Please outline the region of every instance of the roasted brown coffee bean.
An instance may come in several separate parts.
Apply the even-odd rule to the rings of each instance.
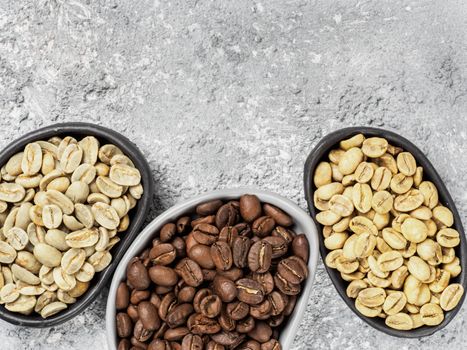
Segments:
[[[273,291],[272,293],[268,295],[268,298],[271,304],[271,315],[276,316],[280,314],[284,311],[289,299],[287,296],[276,291]]]
[[[250,237],[252,233],[252,231],[250,225],[246,223],[239,223],[234,226],[239,236]]]
[[[263,273],[269,270],[271,264],[272,250],[272,246],[266,241],[262,240],[253,244],[250,249],[248,256],[248,265],[251,271],[259,273]]]
[[[156,265],[168,265],[172,263],[176,257],[176,251],[173,245],[165,243],[155,245],[149,252],[149,257],[152,263]]]
[[[142,301],[149,299],[150,295],[150,294],[149,290],[133,290],[131,293],[130,298],[130,302],[135,305],[137,305]]]
[[[203,350],[203,341],[201,337],[199,335],[187,334],[183,339],[181,347],[181,350]]]
[[[129,303],[130,295],[128,287],[125,282],[121,282],[118,287],[117,289],[116,296],[116,309],[119,310],[125,309],[128,307]]]
[[[130,342],[132,346],[130,349],[131,350],[139,350],[141,349],[146,350],[147,348],[147,344],[138,340],[133,336],[132,338],[131,336]]]
[[[194,227],[193,232],[193,236],[195,240],[199,243],[207,245],[210,245],[214,243],[218,238],[219,232],[218,228],[212,225],[208,224],[199,224]]]
[[[186,327],[176,327],[178,328],[167,329],[164,334],[163,336],[165,340],[172,341],[179,341],[183,339],[186,335],[190,333],[189,329]]]
[[[190,316],[190,331],[194,334],[202,335],[207,334],[214,334],[218,333],[221,329],[219,323],[215,320],[207,317],[201,314],[196,314],[191,318]]]
[[[127,339],[121,339],[118,344],[117,350],[130,350],[131,344],[129,340]]]
[[[261,345],[261,350],[282,350],[282,348],[278,340],[274,339],[270,339],[270,340],[262,344]]]
[[[159,308],[161,303],[161,299],[160,296],[153,292],[150,297],[149,302],[151,302],[157,309]]]
[[[137,312],[137,307],[134,305],[130,304],[127,309],[126,311],[128,315],[134,323],[135,322],[139,319],[138,310]]]
[[[225,305],[225,303],[218,318],[219,325],[221,326],[222,330],[227,331],[231,331],[235,330],[236,325],[236,321],[231,318],[228,314]]]
[[[256,319],[261,320],[265,320],[269,318],[270,318],[271,314],[272,305],[269,299],[264,299],[260,304],[256,305],[250,307],[250,315]]]
[[[259,282],[265,294],[268,294],[272,292],[274,287],[274,280],[272,275],[268,272],[264,273],[253,273],[251,278],[256,281]]]
[[[238,347],[239,350],[261,350],[261,346],[259,342],[252,340],[250,340],[245,342]]]
[[[244,318],[249,314],[249,309],[250,311],[249,305],[243,302],[237,301],[232,303],[227,304],[226,310],[228,315],[234,320],[236,321],[240,320]]]
[[[261,303],[264,299],[264,292],[262,288],[260,283],[252,279],[244,278],[237,281],[236,285],[238,293],[238,299],[250,305],[255,305]]]
[[[202,244],[195,244],[188,252],[188,257],[200,265],[200,267],[207,269],[212,269],[216,266],[211,256],[211,249],[209,246]]]
[[[166,321],[169,327],[174,328],[182,325],[186,323],[186,321],[191,314],[192,314],[194,310],[192,305],[188,303],[184,303],[186,304],[181,304],[176,306],[170,311],[169,312],[166,317]]]
[[[191,220],[190,217],[186,216],[185,216],[178,219],[176,224],[177,232],[180,234],[184,233],[185,231],[190,225]]]
[[[194,235],[192,231],[191,233],[186,236],[185,240],[185,244],[186,252],[190,251],[195,245],[199,244],[199,243],[194,237]]]
[[[176,272],[171,268],[164,266],[159,265],[155,265],[149,269],[149,274],[150,278],[155,284],[159,286],[170,287],[175,285],[178,281],[178,277]]]
[[[253,233],[259,237],[263,238],[267,236],[271,233],[274,228],[276,224],[273,218],[272,218],[268,216],[264,216],[255,220],[252,224],[252,229]]]
[[[308,269],[305,263],[302,259],[297,256],[293,256],[288,258],[281,260],[277,268],[279,274],[283,277],[289,282],[293,284],[298,284],[302,282],[307,278],[308,274]]]
[[[234,282],[226,277],[220,276],[216,276],[213,281],[213,289],[214,293],[220,297],[222,301],[227,303],[233,301],[237,296],[237,288]]]
[[[191,225],[193,228],[201,224],[214,225],[215,223],[215,215],[209,215],[211,216],[200,217],[196,219],[194,219],[191,223]]]
[[[272,256],[271,254],[272,259],[275,259],[280,257],[286,254],[288,249],[288,245],[284,238],[277,236],[269,236],[263,239],[263,240],[267,242],[271,245],[272,249]]]
[[[255,324],[255,319],[251,316],[249,316],[237,322],[235,329],[237,332],[242,333],[247,333],[251,331],[254,328]]]
[[[239,268],[243,268],[247,266],[248,259],[248,253],[250,249],[250,240],[248,237],[244,236],[240,236],[236,238],[235,239],[232,247],[233,263]]]
[[[202,269],[203,279],[205,281],[213,281],[215,277],[217,274],[216,270]]]
[[[277,288],[283,293],[287,295],[296,295],[300,293],[301,289],[300,284],[294,284],[287,280],[282,276],[278,273],[274,276],[274,281]]]
[[[272,330],[270,326],[266,323],[261,321],[257,322],[256,323],[255,328],[251,331],[248,334],[248,336],[257,341],[261,343],[263,343],[269,341],[272,335]]]
[[[210,318],[213,318],[219,315],[221,311],[222,303],[222,302],[219,296],[215,295],[210,295],[203,298],[200,303],[200,310],[203,315]]]
[[[131,287],[139,290],[143,290],[148,288],[150,284],[151,280],[150,280],[148,272],[146,268],[141,261],[137,258],[132,258],[127,268],[127,280]]]
[[[227,271],[217,270],[217,274],[221,276],[225,277],[233,281],[235,281],[243,277],[243,270],[236,267],[233,267]]]
[[[226,242],[229,246],[232,246],[234,241],[238,236],[238,232],[236,228],[233,226],[226,226],[221,229],[221,230],[219,234],[218,240]]]
[[[225,347],[223,345],[219,344],[214,341],[209,341],[207,345],[206,346],[206,350],[225,350]]]
[[[244,337],[244,335],[240,335],[239,333],[235,332],[229,332],[223,331],[218,333],[211,336],[212,339],[219,344],[226,346],[232,346],[237,343],[243,341]]]
[[[180,303],[187,303],[192,302],[194,297],[196,293],[196,289],[194,287],[188,286],[186,286],[181,289],[180,290],[177,297]]]
[[[232,252],[227,242],[219,241],[212,244],[211,249],[211,255],[212,259],[218,270],[226,271],[231,268],[233,261]]]
[[[167,223],[161,228],[160,233],[160,238],[162,243],[169,242],[174,237],[177,231],[176,225],[172,223]]]
[[[178,258],[182,258],[186,256],[186,244],[184,239],[180,237],[175,237],[172,242],[172,244],[176,251],[176,255]]]
[[[193,301],[194,311],[195,309],[196,313],[201,313],[201,302],[204,298],[213,294],[211,289],[207,288],[203,288],[203,289],[198,290],[195,295]]]
[[[125,313],[119,312],[116,317],[116,321],[117,333],[119,337],[124,338],[129,337],[131,334],[133,330],[133,323],[130,317],[127,313]]]
[[[203,281],[203,274],[199,265],[194,261],[187,258],[183,258],[177,265],[175,270],[183,279],[187,285],[194,287],[199,286]]]
[[[237,210],[233,204],[232,203],[229,203],[222,205],[217,212],[215,218],[215,223],[217,227],[217,228],[221,229],[225,226],[232,226],[236,224],[238,220],[239,214]]]
[[[277,225],[288,227],[292,225],[293,221],[291,217],[283,211],[280,209],[270,204],[265,204],[263,205],[263,209],[265,214],[270,217],[273,218]]]
[[[161,322],[156,309],[155,306],[148,301],[144,301],[138,304],[138,312],[139,318],[143,324],[144,328],[150,331],[153,331],[159,328],[161,324]]]
[[[288,229],[281,226],[277,226],[272,232],[271,235],[274,236],[279,236],[283,238],[287,243],[288,244],[292,243],[293,240],[295,236],[295,233],[292,231]]]
[[[159,316],[162,320],[166,321],[167,314],[177,305],[177,299],[174,293],[172,292],[167,294],[162,298],[161,303],[158,309]]]
[[[295,237],[294,238],[292,242],[292,250],[293,254],[301,258],[303,261],[308,262],[309,256],[309,244],[305,234],[300,234]]]
[[[247,222],[252,222],[256,219],[261,216],[262,211],[260,202],[257,196],[247,194],[240,197],[240,213],[243,219]]]
[[[148,350],[173,350],[170,345],[170,344],[167,340],[159,339],[154,339],[149,345],[147,349]]]
[[[210,215],[215,214],[220,207],[224,204],[221,200],[211,200],[213,201],[206,202],[201,204],[196,207],[196,213],[201,216],[206,216]]]
[[[287,316],[291,315],[295,307],[297,299],[297,296],[295,295],[288,295],[288,301],[283,312],[284,315]]]

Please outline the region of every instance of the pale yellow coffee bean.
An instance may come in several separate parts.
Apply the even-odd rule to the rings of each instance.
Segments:
[[[367,232],[376,236],[378,235],[378,231],[376,227],[372,221],[362,216],[356,216],[350,220],[349,227],[354,233],[359,234]]]
[[[38,187],[43,177],[41,174],[30,175],[26,175],[22,174],[15,178],[15,183],[18,184],[24,188],[27,189]]]
[[[367,279],[368,279],[370,285],[376,287],[384,288],[388,288],[390,286],[391,282],[389,279],[381,278],[377,276],[371,271],[369,271],[367,275]]]
[[[128,200],[126,198],[121,197],[121,198],[112,199],[111,202],[111,206],[115,209],[117,213],[120,218],[124,217],[128,212],[130,210],[129,205],[130,205]],[[352,207],[353,209],[353,204]]]
[[[52,185],[50,189],[54,189],[58,188],[64,191],[65,191],[68,183],[69,186],[69,180],[68,178],[63,175],[65,175],[62,170],[58,169],[54,169],[42,178],[40,182],[39,187],[41,191],[45,191],[48,187],[54,180],[60,179],[62,180],[57,181],[57,183]]]
[[[114,155],[119,154],[123,154],[123,153],[117,146],[110,144],[106,144],[99,149],[98,156],[101,162],[105,164],[109,165],[111,160]]]
[[[393,192],[397,194],[403,194],[410,190],[413,184],[413,177],[404,175],[405,174],[399,173],[395,175],[394,175],[391,180],[390,187]]]
[[[28,225],[27,230],[28,238],[30,243],[34,246],[39,243],[44,243],[45,241],[45,235],[46,233],[43,227],[39,226],[37,226],[33,223],[32,222]]]
[[[368,233],[361,233],[356,239],[354,245],[354,253],[357,258],[362,258],[370,256],[374,249],[376,245],[376,238],[377,237],[372,234]]]
[[[26,190],[22,186],[15,183],[7,183],[3,182],[5,183],[0,183],[0,200],[5,202],[12,203],[20,202],[24,197],[26,193]]]
[[[335,232],[332,230],[332,226],[324,226],[322,230],[322,233],[324,238],[327,238],[333,233]]]
[[[350,237],[345,241],[343,249],[343,256],[348,259],[356,259],[357,257],[355,253],[355,244],[358,238],[358,235],[350,235]]]
[[[7,266],[2,266],[1,268],[1,272],[4,278],[4,282],[5,284],[14,283],[13,276],[13,275],[10,268]]]
[[[402,311],[407,303],[407,299],[404,293],[399,291],[395,291],[388,295],[385,300],[383,306],[383,311],[388,315],[393,315],[398,313]]]
[[[424,305],[423,305],[420,310],[420,314],[423,322],[425,325],[432,326],[439,325],[444,319],[444,315],[443,311],[437,304],[429,303]]]
[[[99,176],[108,176],[110,171],[110,167],[107,165],[103,163],[97,162],[94,166],[96,170],[96,175]]]
[[[82,162],[87,164],[94,165],[97,161],[98,154],[100,145],[98,140],[93,136],[88,136],[81,139],[78,143],[83,152]]]
[[[464,289],[462,285],[458,283],[454,283],[446,287],[442,293],[440,299],[440,305],[443,310],[448,311],[453,310],[459,303],[463,295],[464,291]]]
[[[382,307],[381,306],[373,307],[368,307],[364,305],[357,299],[355,301],[355,306],[358,311],[363,315],[367,317],[372,317],[370,318],[376,317],[381,313],[382,309]]]
[[[104,176],[98,176],[96,180],[96,185],[98,190],[110,198],[116,198],[120,197],[123,193],[123,188],[122,186],[117,184],[109,178]]]
[[[392,208],[393,204],[393,198],[391,194],[389,192],[385,191],[379,191],[375,193],[374,192],[372,199],[371,205],[374,210],[378,213],[380,214],[384,214],[389,213]]]
[[[365,138],[363,135],[364,134],[357,134],[347,139],[340,141],[339,145],[341,149],[346,150],[347,150],[354,147],[360,147],[362,144]]]
[[[436,235],[436,239],[439,244],[443,247],[452,248],[457,246],[460,242],[460,238],[459,233],[457,230],[450,228],[444,228],[439,231]]]
[[[452,248],[441,247],[442,255],[441,259],[441,263],[446,264],[451,263],[455,258],[455,250]]]
[[[339,162],[338,167],[339,171],[344,175],[348,175],[353,173],[356,169],[358,165],[362,162],[363,158],[363,154],[361,149],[356,147],[353,147],[346,151],[342,156]]]
[[[59,250],[47,244],[43,243],[39,243],[35,245],[33,252],[35,257],[39,262],[48,267],[54,267],[60,265],[62,255]]]
[[[365,162],[361,162],[358,166],[355,171],[355,181],[359,182],[360,183],[368,183],[371,179],[373,177],[374,171],[373,167],[369,163]]]
[[[15,249],[18,251],[22,250],[25,248],[29,241],[27,233],[22,229],[18,227],[14,227],[10,229],[9,228],[8,232],[4,232],[8,245],[9,244]]]
[[[358,268],[359,264],[357,260],[355,259],[349,259],[345,257],[342,255],[336,259],[336,266],[337,270],[343,273],[349,274],[355,272]]]
[[[344,244],[348,237],[348,234],[344,232],[340,233],[333,232],[329,237],[325,238],[324,243],[325,247],[330,250],[339,249],[341,249],[344,245]],[[104,246],[105,237],[104,236],[105,234],[99,236],[103,240],[102,244],[96,244],[96,249],[97,251],[101,251],[105,250],[108,244],[109,239],[108,238],[108,232],[107,235],[107,242]]]
[[[44,293],[45,292],[45,288],[35,285],[26,285],[19,288],[19,292],[21,295],[32,296],[38,296]]]
[[[107,251],[110,251],[114,246],[120,242],[120,239],[121,238],[113,236],[115,237],[110,238],[109,242],[106,248]],[[109,231],[109,237],[111,236],[110,233],[113,231]]]
[[[440,293],[448,286],[450,278],[451,277],[449,272],[439,269],[437,269],[436,272],[435,280],[430,283],[429,285],[429,289],[434,293]]]
[[[95,246],[95,250],[98,251],[103,251],[107,249],[110,240],[108,230],[103,227],[99,227],[98,232],[99,230],[99,239]],[[327,248],[330,249],[332,248]]]
[[[66,196],[74,203],[83,203],[86,201],[89,194],[89,187],[85,182],[79,181],[74,181],[68,188],[65,193]]]
[[[388,143],[386,139],[377,137],[372,137],[367,139],[363,142],[362,149],[363,153],[367,156],[371,158],[376,158],[381,156],[386,153],[388,145]]]
[[[436,206],[438,205],[439,198],[438,191],[436,187],[432,182],[428,181],[424,181],[419,184],[419,189],[421,193],[424,197],[424,205],[432,209]]]
[[[28,251],[19,251],[15,260],[15,263],[33,273],[33,274],[37,274],[42,266],[37,260],[34,256],[33,254]]]
[[[56,143],[57,149],[57,159],[60,159],[62,156],[64,151],[68,145],[73,144],[78,144],[77,140],[73,137],[69,136],[67,136],[60,140],[60,141],[57,145]],[[53,143],[50,139],[49,142]]]
[[[410,314],[410,318],[411,317],[413,322],[413,326],[412,329],[415,329],[420,327],[424,325],[423,321],[422,320],[421,315],[418,313],[414,314]]]
[[[330,200],[333,196],[337,194],[341,194],[344,190],[344,186],[340,183],[336,182],[333,182],[322,186],[316,190],[316,194],[319,199],[326,200]]]
[[[5,304],[5,308],[9,311],[19,313],[26,315],[29,315],[34,309],[34,307],[36,303],[36,297],[34,296],[30,296],[20,295],[20,297],[14,301],[15,302]]]
[[[391,251],[389,252],[383,253],[379,256],[377,261],[378,263],[379,268],[383,271],[393,271],[399,268],[403,263],[403,259],[400,253],[396,251]]]
[[[359,266],[358,271],[362,272],[366,274],[370,269],[368,261],[368,257],[364,258],[357,259],[359,262]]]
[[[16,251],[11,245],[6,242],[2,241],[0,241],[0,263],[7,264],[12,263],[15,259],[17,255]]]
[[[51,172],[55,169],[55,160],[54,155],[49,152],[45,152],[43,155],[42,163],[41,168],[41,173],[45,175],[49,174]]]
[[[363,213],[367,213],[371,208],[373,194],[369,185],[367,184],[362,184],[358,183],[353,186],[352,193],[352,200],[355,207],[359,212]]]
[[[433,218],[439,222],[444,226],[446,227],[450,227],[453,225],[454,221],[453,215],[451,211],[447,207],[441,206],[437,206],[433,208]]]
[[[455,257],[453,261],[449,263],[445,264],[442,265],[442,269],[449,272],[451,276],[451,278],[455,278],[456,277],[460,274],[462,270],[460,266],[460,262],[458,257]]]
[[[396,197],[394,201],[394,208],[400,212],[407,212],[412,211],[416,209],[422,205],[424,201],[424,197],[419,190],[413,189],[405,193]]]
[[[381,237],[377,237],[376,248],[382,253],[387,252],[392,250],[392,249]]]
[[[318,193],[315,191],[313,195],[313,198],[315,207],[321,211],[324,211],[329,210],[330,205],[329,204],[329,200],[325,200],[321,199],[318,197]],[[103,202],[109,204],[111,203],[111,199],[110,201],[107,196],[101,195],[105,197],[104,200],[92,200],[91,202],[89,196],[88,199],[88,203],[93,204],[99,201],[99,202]]]
[[[98,223],[105,227],[110,229],[118,227],[119,222],[120,220],[117,213],[113,207],[108,206],[104,208],[110,208],[116,214],[107,214],[108,218],[100,214],[98,214],[97,210],[102,211],[100,208],[107,205],[103,203],[97,203],[93,205],[92,210],[95,218]],[[321,212],[316,215],[316,220],[320,223],[324,225],[333,225],[338,222],[341,218],[341,216],[335,213],[330,210],[326,210]],[[105,219],[109,222],[105,224],[108,225],[117,223],[117,227],[107,227],[98,221]],[[112,222],[110,222],[112,217],[116,219]],[[96,206],[99,205],[98,209],[94,209],[94,206]],[[99,215],[99,220],[97,216],[97,215]]]
[[[58,151],[58,147],[52,143],[47,141],[40,140],[35,142],[38,144],[39,144],[44,154],[50,154],[55,157],[57,157]]]
[[[436,278],[436,270],[437,270],[434,266],[430,265],[429,264],[430,273],[430,277],[426,280],[423,281],[424,283],[429,284],[435,280]]]
[[[355,280],[351,282],[350,282],[346,289],[346,293],[348,297],[353,298],[357,298],[358,295],[360,291],[368,287],[368,284],[362,280]]]
[[[71,177],[71,181],[74,182],[79,181],[83,182],[88,185],[93,182],[96,176],[96,171],[95,167],[90,164],[85,163],[80,165],[79,165],[73,173]]]
[[[383,214],[377,213],[375,213],[373,220],[372,220],[378,230],[382,230],[384,228],[389,225],[390,218],[390,214],[388,213]]]
[[[58,289],[58,285],[57,287],[56,283],[53,283],[49,285],[47,285],[43,283],[41,283],[41,286],[47,291],[52,292],[56,292]]]
[[[345,151],[341,149],[334,149],[329,152],[328,157],[331,162],[335,164],[338,164],[343,155],[344,155]]]
[[[394,289],[400,289],[403,287],[405,280],[408,276],[409,274],[408,269],[406,266],[402,266],[392,272],[391,277],[391,284]]]
[[[41,285],[50,285],[54,283],[53,272],[53,268],[42,265],[39,272],[39,278],[41,281]]]
[[[354,211],[354,207],[352,201],[346,197],[342,195],[337,194],[332,197],[329,201],[329,206],[330,210],[336,214],[337,214],[342,217],[346,217],[351,215]]]
[[[111,166],[109,176],[111,180],[118,184],[122,186],[135,186],[139,184],[141,180],[141,176],[139,171],[137,168],[133,167],[123,164],[116,164]]]
[[[429,220],[425,220],[424,222],[428,229],[428,237],[434,237],[436,234],[438,230],[437,224],[436,224],[434,220],[430,219]]]
[[[57,228],[61,225],[62,221],[62,213],[61,209],[57,205],[51,204],[52,205],[47,205],[43,207],[42,212],[42,219],[45,227],[49,229],[53,229]]]
[[[342,184],[346,187],[352,186],[356,183],[355,176],[354,174],[352,174],[344,176],[342,180]]]
[[[83,282],[77,281],[75,287],[69,291],[68,292],[69,295],[74,298],[78,298],[82,296],[89,288],[90,284],[89,282]]]
[[[69,247],[66,242],[65,238],[67,234],[63,231],[58,229],[52,229],[48,230],[45,236],[45,243],[46,243],[55,248],[61,251],[66,251],[70,248]]]
[[[408,152],[401,152],[397,157],[397,165],[400,172],[407,176],[411,176],[415,174],[417,168],[416,161],[412,154]]]
[[[80,222],[73,216],[67,215],[63,215],[63,223],[68,230],[72,231],[76,231],[80,230],[84,228],[84,225]]]
[[[411,216],[417,219],[424,221],[430,220],[432,216],[432,210],[425,206],[420,206],[420,207],[410,212],[410,216]]]
[[[24,230],[27,230],[28,225],[32,222],[29,216],[29,211],[32,206],[32,204],[28,202],[24,203],[23,203],[19,206],[15,219],[14,226],[20,228]],[[5,226],[4,224],[4,232],[6,232],[5,229],[6,224]]]
[[[383,305],[384,302],[386,298],[386,293],[384,289],[376,287],[370,287],[360,291],[356,299],[360,301],[359,302],[365,306],[370,307],[375,307]]]
[[[71,143],[64,149],[62,154],[59,159],[61,168],[65,173],[69,174],[73,173],[80,164],[82,159],[83,153],[82,149],[77,144]]]
[[[66,304],[71,304],[76,303],[77,299],[69,295],[69,292],[66,292],[60,289],[57,292],[57,299],[61,302],[65,303]]]
[[[380,191],[385,190],[390,186],[390,183],[392,178],[392,174],[390,170],[385,167],[378,167],[374,172],[373,176],[371,180],[371,188],[376,191]]]
[[[81,230],[70,233],[64,238],[69,247],[74,248],[81,248],[93,246],[97,243],[99,237],[97,228],[93,228],[89,229],[86,228]]]
[[[75,215],[78,221],[84,225],[84,227],[89,228],[93,227],[94,223],[94,218],[92,214],[91,208],[88,206],[80,203],[76,203],[78,204],[75,204]]]
[[[35,285],[40,284],[40,279],[32,273],[26,269],[16,264],[12,264],[11,266],[11,270],[16,280],[19,280],[31,285]]]
[[[14,302],[16,300],[20,297],[20,294],[18,290],[16,285],[12,283],[8,283],[3,286],[0,290],[0,301],[2,304]]]
[[[430,277],[431,273],[430,271],[430,267],[424,260],[419,257],[415,256],[413,256],[409,258],[407,265],[408,269],[411,274],[412,275],[418,279],[423,282],[427,282],[427,281]]]
[[[59,301],[54,301],[44,306],[40,312],[42,318],[47,318],[56,314],[66,309],[68,305],[64,303]]]
[[[404,249],[398,250],[397,251],[401,254],[403,258],[409,258],[415,254],[416,252],[416,248],[417,244],[413,242],[408,241],[406,246]]]
[[[423,242],[427,238],[428,230],[425,224],[420,220],[409,217],[402,223],[401,228],[402,233],[407,240],[411,242],[418,243]]]
[[[390,171],[392,175],[398,174],[398,170],[396,161],[392,155],[388,153],[385,153],[380,157],[373,159],[373,161],[378,167],[382,167],[386,168]]]
[[[44,293],[37,298],[37,301],[35,306],[34,311],[38,313],[47,305],[57,300],[56,294],[54,292],[46,291]]]
[[[374,275],[379,278],[385,279],[389,276],[389,272],[387,271],[382,271],[379,266],[377,262],[377,258],[376,257],[371,255],[371,256],[368,257],[368,260],[369,268]]]
[[[401,226],[404,221],[411,216],[409,215],[404,213],[396,216],[393,220],[391,224],[392,228],[397,231],[400,232],[402,231]]]
[[[429,302],[431,295],[428,285],[423,283],[415,277],[409,274],[409,275],[405,280],[403,290],[406,296],[409,303],[417,306],[421,306]]]
[[[423,168],[419,166],[419,168],[418,166],[414,175],[413,174],[414,182],[414,187],[418,188],[421,183],[423,179]]]
[[[94,266],[87,262],[84,262],[84,263],[80,269],[75,275],[77,281],[83,282],[87,282],[91,281],[94,276],[95,272]]]
[[[53,204],[59,206],[63,213],[64,214],[69,215],[73,213],[74,209],[74,205],[72,201],[64,194],[58,191],[54,190],[48,190],[45,194],[46,205],[47,204]]]
[[[58,287],[64,291],[68,291],[75,287],[76,283],[76,280],[74,276],[66,273],[61,267],[55,267],[53,270],[53,274],[54,280]]]
[[[109,266],[112,260],[112,255],[107,251],[103,251],[105,252],[97,252],[92,255],[88,258],[88,262],[94,267],[95,271],[96,272],[100,272],[104,270],[107,266]],[[351,272],[341,271],[342,272],[350,273]],[[343,265],[341,263],[341,269]],[[358,266],[358,261],[357,264]]]
[[[430,239],[427,239],[417,245],[417,254],[431,265],[437,265],[441,263],[442,256],[442,252],[441,247],[438,243]]]
[[[412,319],[408,314],[404,313],[397,313],[393,315],[390,315],[385,319],[385,323],[388,327],[399,330],[411,330],[413,327],[413,323]]]
[[[339,170],[338,165],[333,163],[330,163],[331,168],[332,172],[332,180],[336,182],[341,182],[344,176]]]
[[[144,192],[143,187],[141,184],[139,184],[135,186],[130,186],[129,188],[129,192],[133,198],[138,199],[140,199],[142,196]]]
[[[40,145],[34,142],[29,144],[25,147],[21,165],[22,172],[26,175],[32,175],[36,174],[40,171],[42,164],[42,151]]]
[[[113,156],[110,162],[110,166],[112,166],[118,164],[122,164],[127,165],[132,167],[136,167],[135,166],[131,159],[125,155],[121,154],[118,154]]]
[[[73,248],[64,253],[61,262],[61,267],[64,272],[68,274],[72,275],[79,271],[84,263],[86,258],[86,252],[82,249]]]
[[[70,182],[69,178],[65,177],[66,176],[61,176],[50,181],[47,186],[45,190],[55,190],[64,194],[70,185],[71,182]]]
[[[337,267],[337,259],[342,256],[343,256],[343,252],[342,249],[336,249],[338,250],[334,250],[328,253],[325,258],[325,263],[328,267],[335,268]]]
[[[406,247],[407,241],[403,235],[395,230],[391,228],[384,228],[382,231],[382,236],[385,241],[391,248],[396,249],[403,249]]]
[[[5,167],[6,172],[11,176],[17,176],[21,174],[23,172],[21,167],[22,161],[24,154],[24,152],[19,152],[11,157],[6,164]]]

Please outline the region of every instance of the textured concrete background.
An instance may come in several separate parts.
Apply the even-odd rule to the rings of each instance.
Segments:
[[[387,1],[325,0],[224,0],[136,1],[48,0],[24,1],[0,0],[0,148],[29,130],[57,122],[85,120],[111,127],[133,140],[149,159],[157,185],[151,219],[178,201],[212,189],[242,185],[250,185],[278,192],[306,207],[302,187],[303,163],[308,153],[320,138],[328,132],[350,125],[372,125],[395,130],[412,140],[425,151],[445,180],[466,223],[467,201],[465,182],[467,175],[467,84],[467,3],[463,1],[391,0]],[[359,320],[338,297],[321,263],[304,321],[298,332],[294,349],[412,349],[465,348],[467,311],[465,306],[448,327],[434,336],[418,340],[400,340],[379,333]],[[105,349],[104,310],[106,295],[102,295],[87,311],[62,326],[43,330],[19,328],[0,321],[1,349]]]

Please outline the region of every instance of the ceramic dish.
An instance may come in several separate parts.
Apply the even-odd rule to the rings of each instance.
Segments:
[[[249,188],[239,188],[211,192],[188,200],[174,206],[160,215],[147,226],[129,248],[116,269],[111,285],[107,302],[106,315],[107,340],[109,349],[117,349],[116,321],[115,323],[116,313],[115,302],[117,287],[126,278],[126,267],[131,258],[139,254],[155,238],[156,234],[164,224],[188,213],[192,213],[197,205],[211,200],[218,199],[226,200],[237,199],[243,194],[255,194],[260,200],[274,205],[286,212],[293,218],[295,223],[292,229],[298,233],[305,233],[308,239],[310,247],[310,256],[308,264],[309,276],[304,285],[303,290],[297,302],[294,313],[290,317],[286,326],[282,329],[280,339],[283,349],[290,349],[293,342],[294,337],[304,313],[315,275],[318,256],[318,238],[316,226],[307,213],[289,200],[272,193]]]
[[[141,173],[141,182],[145,192],[135,207],[130,212],[130,227],[120,236],[121,240],[112,250],[112,262],[106,269],[95,275],[87,292],[65,310],[46,319],[37,314],[33,314],[28,316],[10,312],[0,305],[0,318],[10,323],[23,326],[36,327],[50,327],[64,322],[79,314],[98,296],[111,277],[118,263],[140,230],[149,209],[153,193],[153,182],[149,166],[143,155],[133,143],[122,135],[112,130],[96,125],[88,123],[65,123],[48,126],[31,132],[14,141],[0,152],[0,165],[5,164],[11,156],[22,150],[28,143],[40,140],[46,140],[54,136],[73,136],[77,137],[94,136],[99,140],[101,144],[111,143],[117,146],[130,158]]]
[[[455,204],[441,178],[431,163],[419,148],[411,142],[397,134],[386,130],[367,127],[351,127],[332,132],[324,137],[310,153],[305,163],[304,176],[305,195],[310,213],[321,231],[323,226],[316,221],[317,210],[314,206],[313,195],[315,188],[313,182],[313,176],[315,169],[319,162],[326,159],[330,149],[337,148],[340,141],[361,133],[368,137],[376,136],[386,138],[392,145],[401,147],[406,151],[412,153],[418,164],[424,168],[424,179],[431,181],[436,185],[439,193],[439,202],[450,209],[454,216],[454,227],[460,234],[461,243],[455,248],[456,254],[459,258],[462,271],[458,277],[451,279],[451,283],[461,283],[467,290],[466,269],[467,246],[463,227]],[[336,289],[342,298],[352,311],[364,321],[376,329],[393,336],[409,338],[417,338],[430,335],[443,328],[453,319],[461,307],[465,296],[465,292],[456,308],[451,311],[445,313],[444,321],[436,326],[424,326],[408,331],[401,331],[387,327],[382,318],[368,318],[358,312],[352,299],[346,295],[347,282],[342,279],[338,271],[327,266],[325,267]],[[319,248],[323,261],[329,251],[324,245],[324,240],[320,231],[319,236]]]

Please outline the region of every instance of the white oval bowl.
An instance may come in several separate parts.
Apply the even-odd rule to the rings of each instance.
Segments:
[[[108,348],[112,350],[117,349],[116,318],[115,298],[118,285],[126,278],[126,268],[129,261],[143,251],[151,242],[164,224],[174,221],[180,217],[189,213],[193,213],[196,206],[202,203],[215,199],[228,200],[237,199],[244,194],[254,194],[264,203],[269,203],[281,209],[293,218],[295,224],[291,228],[297,233],[304,233],[309,241],[310,255],[308,263],[309,275],[302,287],[302,291],[297,301],[294,311],[281,331],[279,340],[284,350],[291,348],[297,330],[304,314],[316,271],[318,256],[318,235],[316,225],[308,214],[292,201],[273,193],[250,188],[237,188],[213,191],[179,203],[164,212],[147,225],[130,246],[115,271],[109,291],[106,309],[106,324]]]

